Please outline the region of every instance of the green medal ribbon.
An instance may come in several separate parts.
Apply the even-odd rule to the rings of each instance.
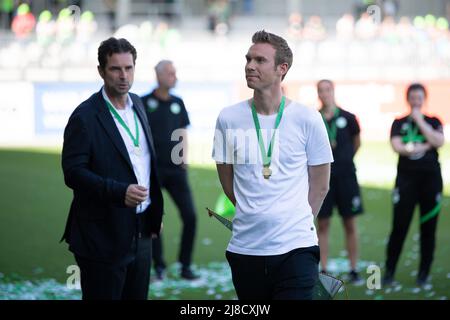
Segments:
[[[137,113],[133,110],[134,119],[135,121],[136,137],[133,136],[128,126],[125,122],[121,117],[117,111],[111,104],[109,101],[105,100],[107,105],[109,109],[113,115],[128,134],[132,140],[135,147],[138,148],[139,146],[139,129],[138,122],[136,114]]]
[[[268,150],[267,155],[265,149],[264,142],[262,138],[261,128],[256,111],[255,105],[253,100],[252,105],[252,113],[255,126],[259,145],[262,156],[263,162],[263,167],[269,167],[271,162],[272,151],[273,149],[275,132],[274,132],[271,139]],[[284,109],[285,103],[285,98],[283,95],[281,101],[276,119],[275,124],[275,131],[278,127],[280,123]]]
[[[421,217],[420,219],[420,223],[422,224],[428,221],[438,215],[440,211],[442,206],[442,202],[440,201],[438,201],[435,207],[430,211],[426,214]]]
[[[418,134],[419,130],[418,126],[416,125],[409,119],[408,123],[409,123],[407,132],[406,136],[403,136],[402,141],[403,139],[403,143],[409,143],[420,142],[424,142],[425,140],[424,136],[420,134]]]
[[[333,147],[336,145],[337,130],[336,121],[337,117],[338,119],[340,112],[340,108],[336,107],[332,118],[331,119],[331,125],[329,125],[327,120],[322,112],[321,113],[322,118],[325,124],[329,139],[330,142]]]

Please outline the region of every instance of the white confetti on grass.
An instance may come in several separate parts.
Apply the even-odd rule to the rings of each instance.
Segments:
[[[194,291],[199,293],[203,296],[211,296],[227,294],[227,296],[235,296],[234,289],[232,284],[230,268],[226,262],[212,262],[204,267],[198,267],[193,264],[193,270],[199,277],[199,279],[193,281],[185,280],[179,277],[180,265],[177,263],[171,264],[167,270],[166,277],[161,281],[153,282],[150,287],[150,296],[159,299],[164,298],[169,296],[173,299],[180,299],[181,294]]]
[[[53,279],[45,279],[47,280],[25,281],[17,281],[5,283],[0,282],[0,300],[77,300],[81,299],[81,290],[68,289],[65,284],[62,284]]]
[[[367,296],[371,296],[375,293],[374,290],[366,290],[365,292]]]
[[[410,291],[414,294],[417,294],[421,292],[421,288],[417,287],[415,288],[414,288]]]
[[[208,246],[212,244],[212,240],[209,238],[203,238],[202,240],[202,244],[206,246]]]
[[[433,287],[433,285],[431,284],[427,284],[423,286],[423,289],[427,291],[430,291]]]
[[[167,300],[192,298],[197,299],[237,299],[231,279],[231,272],[227,262],[212,262],[206,265],[200,266],[193,265],[194,272],[200,276],[198,280],[190,281],[180,278],[180,264],[174,263],[168,267],[164,281],[152,281],[150,285],[150,299],[162,299]],[[65,284],[60,283],[53,279],[39,280],[26,280],[16,275],[6,276],[0,273],[0,300],[12,299],[17,300],[74,300],[81,299],[81,290],[68,289]],[[441,299],[447,299],[447,297],[435,292],[431,284],[420,288],[403,287],[397,283],[383,291],[362,289],[368,299],[385,299],[381,293],[386,294],[386,298],[395,294],[404,294],[410,298]],[[345,278],[349,270],[348,259],[344,258],[329,259],[328,272],[339,278]],[[370,265],[377,264],[376,262],[364,261],[359,261],[357,266],[361,273],[362,278],[364,278],[366,268]],[[445,275],[449,278],[450,274]]]
[[[189,281],[179,277],[179,264],[174,264],[169,267],[166,274],[166,278],[162,281],[152,281],[150,285],[150,299],[181,299],[182,294],[197,292],[197,294],[204,297],[207,294],[213,298],[226,296],[226,298],[235,299],[235,293],[231,278],[231,272],[226,262],[221,263],[213,262],[204,267],[199,267],[193,266],[194,272],[200,276],[199,280]],[[46,279],[33,281],[20,279],[16,276],[6,279],[2,275],[0,278],[0,300],[77,300],[81,299],[81,290],[72,289],[68,289],[65,284],[57,282],[55,279]]]
[[[350,270],[349,260],[346,258],[331,258],[333,259],[328,259],[327,266],[327,273],[329,273],[333,275],[336,275],[347,274]],[[382,266],[380,264],[372,261],[365,261],[359,260],[357,264],[357,270],[358,270],[364,273],[368,266],[373,265],[377,265]]]

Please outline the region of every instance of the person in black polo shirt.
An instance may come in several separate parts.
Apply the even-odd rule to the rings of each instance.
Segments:
[[[169,90],[175,86],[177,80],[176,71],[171,61],[163,60],[158,63],[155,68],[158,86],[153,92],[141,98],[146,108],[153,135],[156,153],[158,170],[162,187],[167,190],[178,208],[183,224],[180,249],[178,259],[182,266],[181,273],[182,278],[190,280],[198,278],[191,268],[191,264],[196,228],[196,215],[187,176],[187,139],[186,128],[190,123],[187,112],[182,99],[170,94]],[[162,279],[166,266],[163,256],[163,246],[159,237],[153,244],[153,258],[156,275],[158,279]],[[178,141],[181,136],[181,145]]]
[[[442,124],[437,118],[425,116],[421,111],[427,96],[426,88],[421,84],[412,84],[407,89],[406,98],[410,108],[410,114],[393,122],[391,130],[391,145],[395,152],[399,154],[395,187],[393,194],[393,224],[387,248],[386,270],[383,281],[384,285],[392,284],[397,264],[404,241],[406,237],[416,204],[420,204],[420,249],[421,257],[418,275],[416,280],[419,286],[426,284],[430,272],[435,246],[435,235],[438,218],[441,207],[441,198],[443,185],[437,149],[445,144]]]
[[[330,220],[334,208],[336,205],[342,218],[345,232],[346,243],[351,269],[349,275],[349,282],[359,285],[362,281],[357,272],[357,233],[355,220],[355,216],[363,212],[361,197],[356,175],[356,169],[353,160],[353,158],[360,146],[360,129],[356,116],[335,105],[334,86],[332,81],[324,79],[317,83],[318,96],[322,104],[320,111],[324,120],[328,133],[333,152],[334,161],[331,166],[330,189],[325,199],[318,216],[318,230],[321,259],[322,272],[326,272],[328,251],[328,238],[329,234]]]

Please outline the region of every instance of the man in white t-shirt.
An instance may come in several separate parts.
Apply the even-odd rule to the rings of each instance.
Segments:
[[[314,286],[318,280],[318,266],[320,255],[314,220],[329,189],[330,165],[333,159],[326,129],[318,110],[300,105],[282,95],[281,83],[292,63],[292,52],[284,39],[276,35],[263,31],[254,33],[252,40],[253,44],[246,55],[245,75],[248,87],[254,90],[253,98],[223,109],[217,119],[213,155],[224,192],[236,207],[236,214],[233,220],[233,233],[225,255],[231,267],[233,282],[239,299],[312,299]]]

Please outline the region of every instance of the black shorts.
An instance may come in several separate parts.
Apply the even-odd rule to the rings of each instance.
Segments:
[[[336,205],[340,215],[344,218],[351,217],[363,213],[363,207],[360,194],[360,190],[355,172],[349,171],[347,175],[332,176],[330,180],[330,188],[318,215],[318,219],[323,219],[330,218],[333,212],[333,209]]]

